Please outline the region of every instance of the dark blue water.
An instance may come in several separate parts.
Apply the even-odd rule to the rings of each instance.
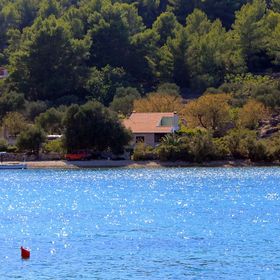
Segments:
[[[20,170],[0,171],[0,279],[174,279],[280,279],[280,168],[190,168],[188,169],[130,169],[66,171],[62,170]],[[31,247],[31,258],[27,261],[20,260],[20,245]]]

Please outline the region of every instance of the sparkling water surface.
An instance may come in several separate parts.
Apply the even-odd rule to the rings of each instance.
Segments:
[[[50,170],[0,170],[0,279],[7,279],[247,279],[280,279],[280,168],[180,168],[158,169]],[[26,261],[20,259],[20,246],[31,247],[31,258]]]

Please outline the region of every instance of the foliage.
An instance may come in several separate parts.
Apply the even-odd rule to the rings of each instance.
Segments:
[[[258,127],[259,121],[263,119],[267,116],[268,116],[268,112],[265,106],[261,103],[255,100],[248,100],[246,104],[240,109],[239,114],[239,123],[242,127],[250,129],[255,129]]]
[[[244,128],[256,129],[259,120],[266,116],[266,109],[276,112],[280,106],[280,85],[278,72],[280,68],[280,0],[206,0],[84,0],[80,1],[72,0],[1,0],[0,5],[0,64],[8,69],[9,77],[0,80],[0,121],[7,113],[16,112],[24,115],[29,122],[36,123],[49,133],[62,133],[64,128],[61,122],[63,112],[51,108],[61,105],[70,106],[68,118],[73,120],[76,133],[87,118],[94,120],[94,130],[104,120],[113,134],[119,135],[121,143],[125,143],[126,133],[121,133],[120,125],[113,113],[104,108],[96,110],[102,112],[100,121],[90,113],[86,102],[96,100],[116,112],[127,115],[133,110],[140,112],[156,112],[177,111],[186,121],[189,128],[203,127],[210,134],[186,133],[183,142],[178,146],[165,143],[161,147],[161,154],[169,158],[177,158],[177,148],[185,159],[202,158],[199,151],[208,147],[212,152],[204,158],[234,156],[227,145],[230,138],[234,139],[239,137],[241,143],[235,152],[246,158],[257,158],[258,153],[264,157],[275,158],[277,148],[262,152],[262,145],[269,145],[267,141],[260,142],[252,137],[240,132]],[[85,143],[74,140],[75,132],[71,134],[69,147],[90,147],[104,149],[113,149],[113,140],[107,141],[102,145],[91,135],[92,143]],[[200,96],[207,88],[212,88],[196,100],[188,101],[188,105],[184,106],[181,97],[188,98]],[[239,132],[230,132],[227,136],[217,139],[235,126]],[[103,135],[104,131],[98,127],[98,134]],[[92,121],[85,122],[89,130]],[[194,139],[201,142],[199,146]],[[193,145],[194,152],[189,145]],[[81,129],[81,133],[87,133]]]
[[[110,104],[110,108],[114,111],[120,113],[124,115],[129,115],[133,110],[133,102],[141,97],[139,92],[136,88],[128,87],[126,88],[122,87],[116,89],[116,95],[115,95],[113,100]]]
[[[7,151],[8,147],[8,145],[5,139],[0,139],[0,152],[5,151]]]
[[[243,6],[236,14],[236,19],[233,26],[233,35],[236,41],[236,44],[240,49],[249,69],[256,71],[256,69],[261,69],[261,56],[259,54],[264,50],[266,45],[265,26],[265,22],[266,4],[265,0],[254,0],[254,1]]]
[[[63,143],[61,139],[54,139],[56,140],[52,140],[45,143],[42,148],[44,152],[49,153],[53,152],[63,154],[64,152],[64,150]]]
[[[0,119],[2,119],[7,112],[9,112],[23,109],[24,105],[24,98],[23,94],[19,94],[15,92],[11,92],[7,93],[4,93],[4,94],[0,96]]]
[[[67,110],[64,122],[65,128],[65,146],[68,151],[87,149],[102,151],[109,149],[115,154],[119,154],[123,152],[123,147],[128,144],[130,137],[129,133],[117,119],[116,115],[106,108],[101,104],[97,102],[89,102],[81,106],[73,105]]]
[[[51,108],[45,112],[40,114],[35,120],[35,123],[40,127],[46,132],[49,134],[58,134],[62,133],[63,128],[62,121],[64,116],[63,112],[60,111],[54,108]]]
[[[39,101],[33,101],[29,102],[26,102],[25,107],[25,113],[28,119],[32,121],[39,115],[47,110],[48,106],[46,103],[47,102]]]
[[[88,99],[95,99],[104,104],[108,105],[113,99],[116,92],[116,89],[123,86],[124,77],[126,72],[121,68],[113,68],[107,65],[100,70],[95,67],[90,69],[90,73],[87,81],[85,87],[88,93],[87,96]]]
[[[12,53],[10,57],[11,70],[10,79],[12,85],[25,94],[26,99],[31,100],[42,100],[55,99],[65,95],[71,93],[79,88],[79,77],[78,73],[83,70],[83,66],[87,55],[88,43],[86,39],[78,41],[71,38],[71,33],[67,24],[52,15],[45,19],[38,17],[32,26],[24,29],[20,49]]]
[[[191,140],[190,151],[192,155],[194,161],[200,163],[204,161],[208,161],[216,158],[215,151],[215,147],[213,143],[212,136],[207,132],[202,133],[204,132],[200,133],[197,133],[191,137]]]
[[[175,134],[170,134],[166,136],[161,140],[161,144],[158,146],[156,150],[160,160],[163,161],[189,160],[191,159],[189,143],[188,139],[184,138],[186,139],[180,137]]]
[[[17,112],[8,112],[3,119],[3,125],[4,129],[8,131],[11,136],[15,137],[19,134],[26,129],[27,125],[26,121],[23,115]]]
[[[231,93],[233,98],[233,105],[243,105],[249,98],[254,98],[265,104],[267,106],[274,108],[280,105],[280,84],[278,80],[266,75],[254,75],[250,73],[244,75],[231,75],[227,76],[226,82],[219,89],[227,93]]]
[[[160,93],[162,93],[170,95],[178,96],[179,98],[180,94],[180,89],[176,84],[172,83],[162,83],[164,84],[160,84],[157,88],[157,92]]]
[[[153,147],[152,147],[141,142],[140,142],[135,145],[133,153],[133,160],[137,161],[146,160],[153,160],[157,158],[156,152],[154,151]]]
[[[248,145],[252,143],[256,140],[256,132],[245,129],[231,129],[224,138],[227,143],[228,148],[232,157],[239,159],[249,158],[249,154]]]
[[[189,127],[195,127],[199,126],[203,128],[212,130],[215,132],[222,132],[225,127],[229,124],[230,120],[230,109],[229,102],[231,97],[227,94],[206,94],[196,99],[198,100],[191,101],[186,105],[184,110],[187,123]]]
[[[22,151],[32,152],[33,153],[38,154],[42,144],[45,140],[45,136],[41,129],[34,126],[29,126],[27,129],[20,133],[20,134],[17,139],[16,145],[19,150]]]
[[[226,74],[234,75],[245,74],[248,70],[262,73],[279,71],[280,58],[279,51],[280,25],[279,0],[266,1],[262,0],[226,0],[222,1],[218,0],[166,0],[162,1],[140,0],[90,0],[76,1],[3,0],[0,4],[0,62],[8,68],[10,75],[3,83],[7,92],[23,93],[27,101],[50,101],[50,104],[63,104],[84,103],[88,100],[96,99],[107,106],[113,101],[117,88],[132,86],[147,92],[154,90],[159,84],[170,83],[201,93],[208,87],[217,87],[224,83]],[[269,95],[268,100],[273,103],[278,95],[267,90],[260,96]],[[70,96],[71,101],[66,99]]]
[[[181,98],[173,94],[172,95],[168,94],[156,93],[150,93],[146,97],[134,101],[134,110],[138,112],[175,112],[175,111],[179,112],[183,109],[182,108]]]

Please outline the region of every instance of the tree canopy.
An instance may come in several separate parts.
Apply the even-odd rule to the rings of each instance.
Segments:
[[[224,1],[213,0],[209,1],[195,0],[188,1],[174,0],[149,1],[145,0],[86,0],[74,1],[2,0],[0,6],[0,63],[9,69],[10,76],[0,86],[3,92],[15,92],[23,95],[27,101],[47,100],[53,103],[84,103],[91,99],[95,99],[107,106],[113,101],[117,87],[135,87],[141,92],[149,92],[155,90],[162,83],[174,83],[182,89],[188,89],[202,94],[208,87],[218,87],[226,81],[227,75],[243,75],[250,71],[255,74],[277,72],[280,68],[279,40],[280,36],[280,16],[279,1],[252,0]]]
[[[67,110],[64,123],[65,125],[65,145],[68,151],[89,149],[91,150],[104,151],[109,149],[116,154],[122,153],[124,146],[130,141],[130,134],[122,125],[118,120],[115,114],[98,102],[89,102],[81,106],[73,105]]]

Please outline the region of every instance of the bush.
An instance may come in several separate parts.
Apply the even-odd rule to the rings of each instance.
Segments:
[[[224,138],[227,144],[231,156],[237,159],[244,159],[249,158],[249,154],[248,145],[256,140],[256,133],[247,129],[233,129],[228,132],[228,133]]]
[[[256,162],[259,161],[265,161],[269,159],[269,154],[265,144],[263,142],[259,141],[252,141],[248,142],[248,155],[249,159]]]
[[[278,133],[272,137],[265,140],[265,144],[268,150],[268,155],[269,159],[273,161],[274,160],[280,160],[280,134]]]
[[[155,151],[152,146],[146,145],[142,141],[141,143],[137,143],[135,146],[133,154],[133,160],[137,161],[144,160],[152,160],[157,159],[157,155]]]
[[[45,131],[50,134],[60,134],[62,130],[62,118],[63,120],[64,113],[52,107],[43,113],[36,117],[35,122],[35,123]]]
[[[18,151],[17,147],[13,145],[9,145],[7,148],[7,152],[10,153],[16,153]]]
[[[198,133],[192,137],[191,142],[190,148],[190,152],[192,155],[194,161],[200,163],[207,160],[211,160],[215,159],[215,147],[213,143],[211,135],[208,133]]]
[[[46,111],[48,106],[47,105],[45,102],[41,101],[33,101],[31,102],[27,102],[25,106],[26,108],[26,116],[28,119],[33,121],[35,118],[37,116]]]
[[[177,135],[173,134],[171,135],[167,135],[163,138],[161,143],[157,148],[156,150],[160,160],[164,161],[168,161],[168,160],[172,161],[181,160],[188,161],[192,160],[192,156],[190,153],[189,141],[189,137],[178,137]]]
[[[30,126],[30,127],[20,134],[17,140],[16,144],[17,148],[21,151],[26,151],[38,154],[42,143],[44,142],[45,138],[45,136],[42,130],[34,126]]]
[[[7,140],[1,139],[0,140],[0,151],[7,151],[8,147],[8,145],[6,141]]]
[[[24,101],[24,96],[25,95],[14,92],[8,92],[10,93],[5,92],[7,93],[1,94],[0,99],[0,118],[2,119],[3,117],[7,112],[20,110],[23,109],[25,100]]]
[[[61,139],[58,139],[54,140],[47,142],[43,145],[43,151],[47,153],[53,152],[62,154],[66,151],[64,151],[63,143]]]
[[[182,156],[181,152],[181,148],[180,146],[168,145],[163,145],[165,144],[161,145],[157,148],[157,152],[158,156],[161,161],[174,161],[179,160]]]
[[[213,141],[214,148],[214,152],[215,158],[220,160],[227,159],[230,155],[231,154],[228,145],[227,141],[223,138],[214,138]]]

